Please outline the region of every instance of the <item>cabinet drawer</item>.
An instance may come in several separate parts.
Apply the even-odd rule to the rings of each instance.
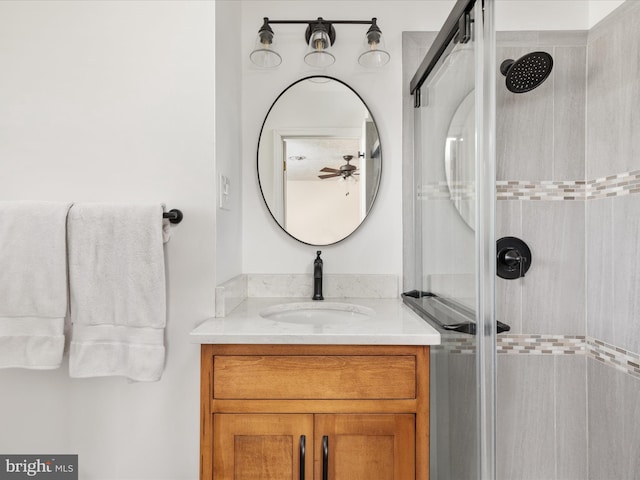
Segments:
[[[213,371],[213,397],[217,399],[412,399],[416,397],[416,356],[408,355],[384,356],[231,356],[214,356]]]

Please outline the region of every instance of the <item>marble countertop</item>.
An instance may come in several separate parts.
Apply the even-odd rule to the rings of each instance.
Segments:
[[[433,345],[440,344],[440,334],[398,299],[387,299],[327,298],[322,302],[312,302],[329,308],[333,304],[343,312],[350,309],[343,304],[353,304],[353,319],[329,318],[326,322],[305,320],[298,322],[285,315],[279,316],[277,311],[303,309],[305,304],[310,305],[311,300],[296,298],[249,298],[244,301],[227,316],[207,319],[190,333],[190,338],[193,343],[206,344],[272,344],[365,345]],[[260,312],[276,313],[268,319],[261,316]],[[288,306],[282,308],[282,303]]]

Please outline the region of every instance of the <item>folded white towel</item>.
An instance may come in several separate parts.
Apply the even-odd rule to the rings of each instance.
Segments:
[[[72,339],[70,347],[70,373],[71,377],[124,376],[136,381],[155,381],[160,379],[165,362],[164,331],[166,319],[165,277],[163,245],[162,205],[148,206],[93,204],[74,204],[69,213],[68,228],[70,296],[71,301]]]
[[[64,347],[64,319],[66,315],[68,301],[66,255],[66,217],[71,203],[41,202],[0,202],[0,368],[17,367],[35,369],[54,369],[61,365]]]

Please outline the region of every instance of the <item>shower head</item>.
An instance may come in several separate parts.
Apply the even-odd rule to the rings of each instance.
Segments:
[[[534,89],[544,82],[551,72],[553,65],[553,60],[550,54],[541,51],[537,51],[525,55],[517,60],[508,59],[502,62],[500,67],[500,71],[506,78],[506,86],[508,90],[514,93],[524,93]]]

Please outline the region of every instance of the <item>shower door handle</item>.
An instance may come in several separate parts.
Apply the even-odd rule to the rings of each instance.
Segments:
[[[469,334],[474,335],[476,334],[476,323],[472,322],[463,322],[456,324],[443,325],[440,327],[446,330]],[[496,333],[502,333],[510,331],[510,326],[499,321],[496,321]]]
[[[428,292],[423,292],[414,290],[402,294],[403,302],[422,317],[431,321],[440,329],[461,333],[476,335],[475,312],[453,301],[440,298],[435,294]],[[510,330],[510,326],[499,321],[496,321],[496,333],[502,333]]]

